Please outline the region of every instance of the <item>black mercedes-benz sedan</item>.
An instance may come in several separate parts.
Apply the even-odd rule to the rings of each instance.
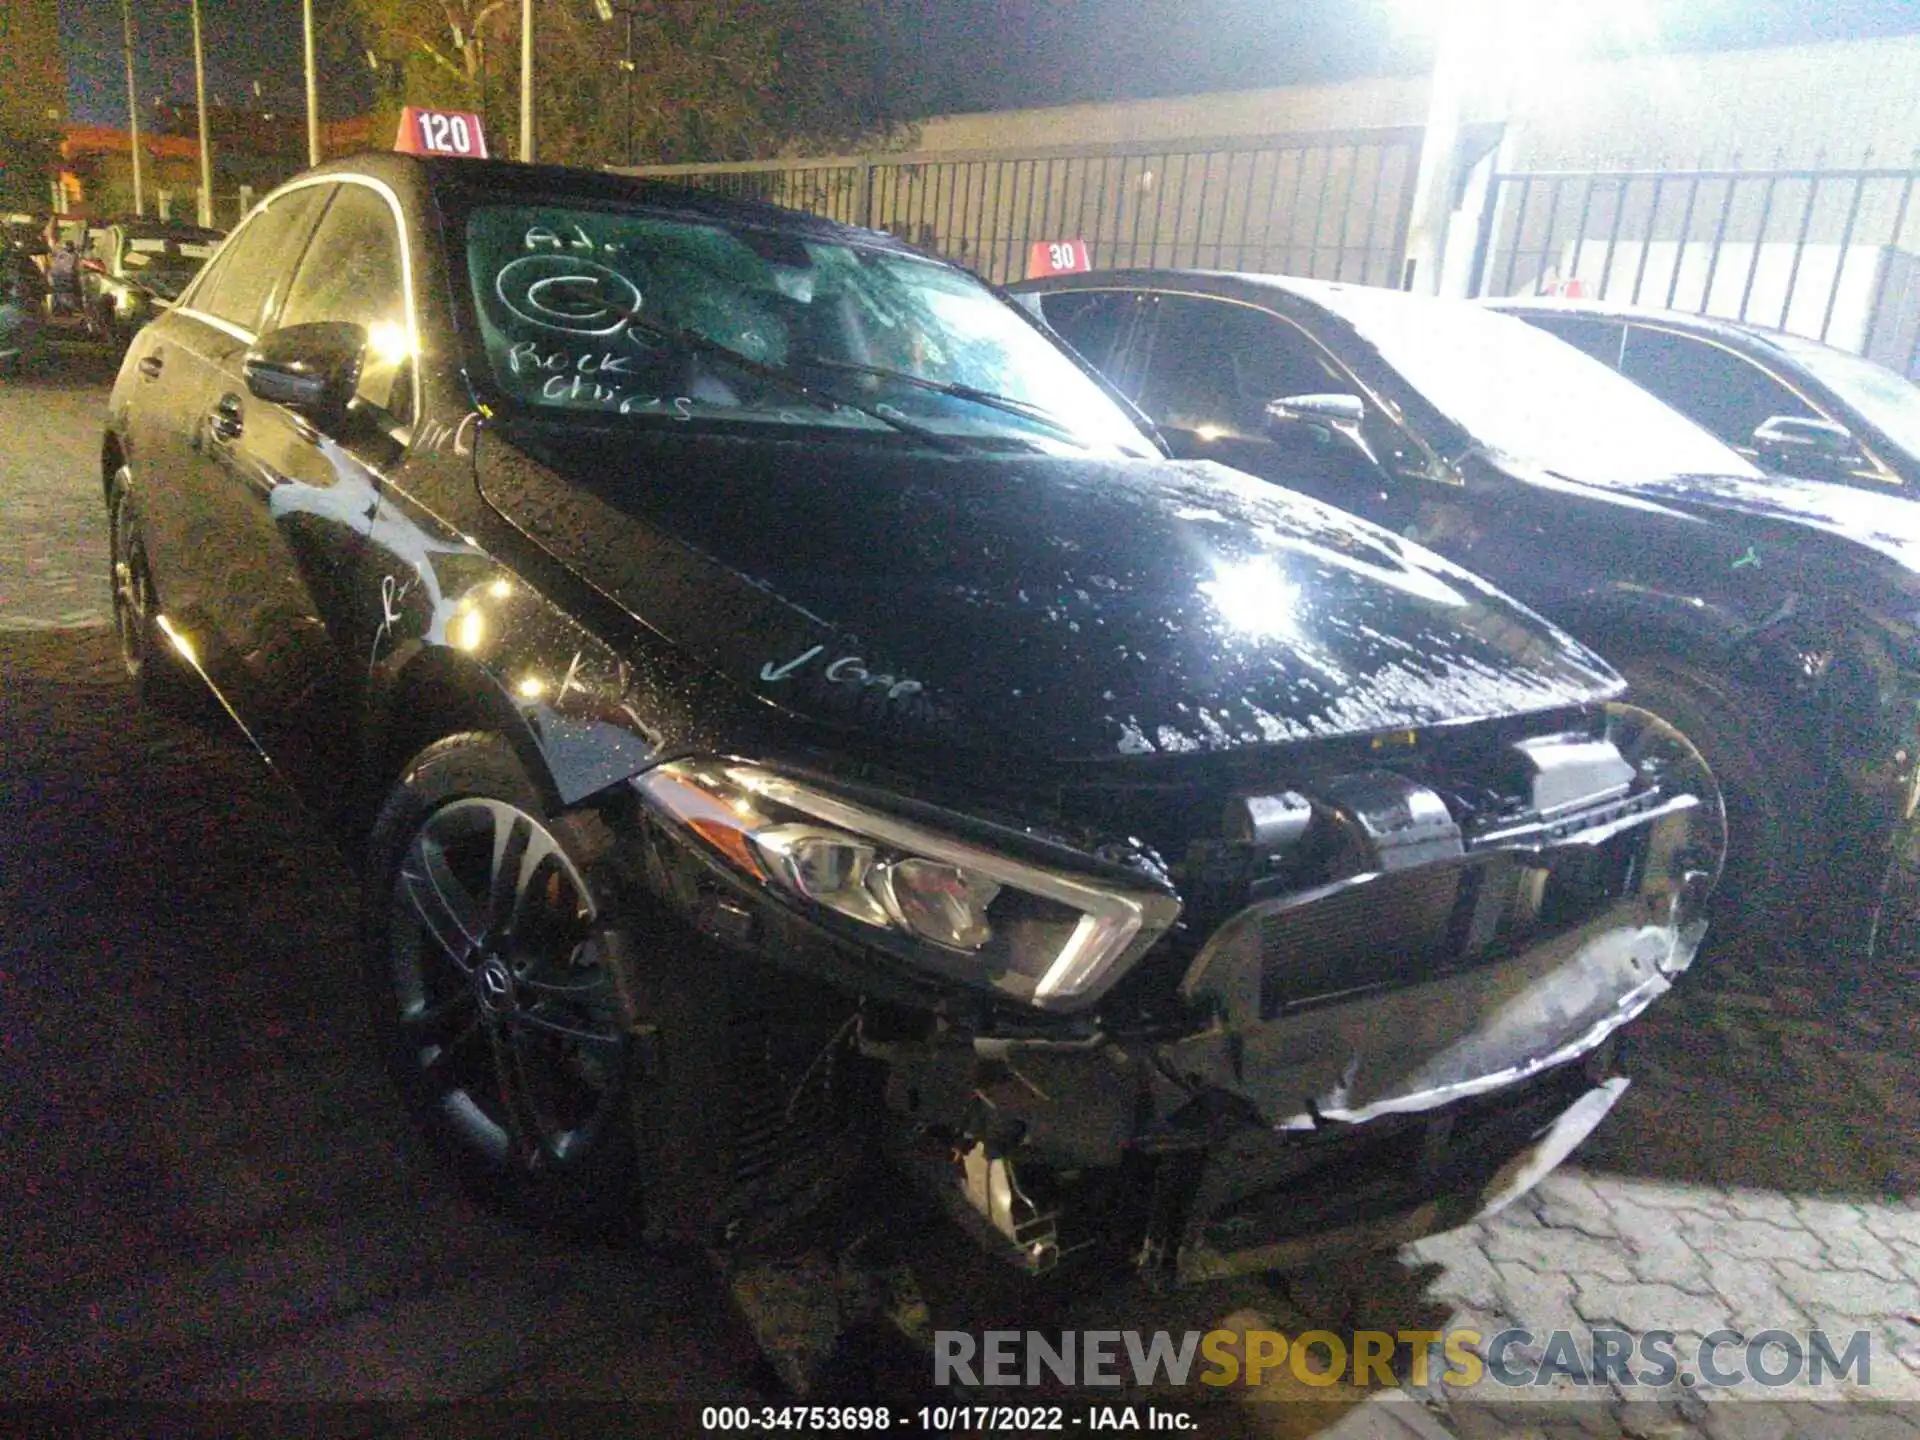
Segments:
[[[1920,496],[1920,386],[1884,365],[1809,338],[1713,317],[1587,301],[1516,299],[1496,301],[1493,306],[1575,345],[1680,411],[1764,468],[1807,478]]]
[[[1022,298],[1151,416],[1176,455],[1214,458],[1353,511],[1482,574],[1594,647],[1627,675],[1637,702],[1666,717],[1698,744],[1725,790],[1732,856],[1714,915],[1719,941],[1811,942],[1855,958],[1882,951],[1910,953],[1920,885],[1920,834],[1914,823],[1920,765],[1920,503],[1763,472],[1685,417],[1568,344],[1477,304],[1287,277],[1143,271],[1084,275],[1024,286]]]
[[[137,334],[112,398],[102,460],[126,665],[148,692],[202,678],[270,763],[330,819],[360,857],[364,987],[404,1104],[460,1171],[521,1216],[586,1224],[638,1213],[658,1236],[742,1245],[876,1164],[920,1178],[991,1248],[1036,1273],[1075,1253],[1190,1278],[1405,1238],[1463,1220],[1524,1190],[1597,1123],[1620,1092],[1607,1041],[1689,965],[1723,847],[1715,784],[1686,740],[1627,704],[1604,661],[1462,570],[1393,534],[1217,465],[1170,461],[1089,371],[976,278],[883,236],[757,205],[565,169],[383,156],[333,163],[277,190],[233,234],[174,308]]]

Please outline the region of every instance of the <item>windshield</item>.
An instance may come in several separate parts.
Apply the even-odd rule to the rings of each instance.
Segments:
[[[1045,336],[980,282],[944,264],[896,252],[800,237],[783,231],[601,209],[505,205],[476,207],[466,222],[468,267],[490,369],[506,394],[535,407],[682,421],[702,419],[938,435],[958,442],[1156,454],[1129,416]]]
[[[1780,334],[1767,337],[1898,447],[1920,457],[1920,388],[1889,368],[1859,356],[1795,336]]]
[[[1751,465],[1709,433],[1582,351],[1520,320],[1491,312],[1470,302],[1412,297],[1399,292],[1343,287],[1313,297],[1344,318],[1438,411],[1464,428],[1480,445],[1571,479],[1595,483],[1631,483],[1686,474],[1758,475]]]

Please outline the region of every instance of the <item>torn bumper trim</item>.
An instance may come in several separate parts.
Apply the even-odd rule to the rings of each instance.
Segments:
[[[1631,1083],[1627,1077],[1616,1075],[1575,1101],[1528,1149],[1510,1159],[1481,1190],[1479,1215],[1495,1215],[1524,1195],[1567,1158],[1605,1118]]]
[[[1626,1077],[1613,1077],[1579,1094],[1500,1164],[1497,1152],[1463,1158],[1428,1187],[1410,1186],[1403,1203],[1345,1224],[1320,1225],[1274,1240],[1237,1247],[1223,1241],[1234,1229],[1211,1214],[1196,1215],[1178,1247],[1172,1277],[1175,1284],[1185,1285],[1322,1263],[1340,1256],[1387,1249],[1494,1214],[1522,1197],[1568,1157],[1605,1118],[1629,1086]]]
[[[1683,926],[1649,924],[1641,901],[1621,901],[1590,922],[1508,959],[1420,984],[1263,1020],[1230,1013],[1213,1029],[1164,1046],[1167,1069],[1187,1081],[1244,1096],[1276,1130],[1305,1130],[1327,1123],[1358,1124],[1381,1116],[1433,1109],[1499,1089],[1588,1053],[1649,1006],[1690,963],[1705,930],[1702,921]],[[1257,951],[1243,963],[1259,964]]]

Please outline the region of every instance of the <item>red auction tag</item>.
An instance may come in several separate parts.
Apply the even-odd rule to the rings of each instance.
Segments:
[[[1031,244],[1026,278],[1033,278],[1090,271],[1091,267],[1087,245],[1083,240],[1037,241]]]
[[[409,106],[402,111],[394,148],[402,153],[452,156],[464,158],[489,158],[480,117],[470,112],[452,112]]]

